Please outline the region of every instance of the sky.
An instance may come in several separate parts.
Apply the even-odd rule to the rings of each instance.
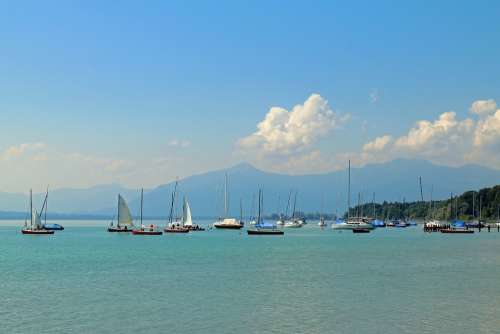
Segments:
[[[459,2],[455,1],[188,1],[1,1],[0,6],[0,191],[21,192],[34,188],[88,187],[99,184],[118,183],[128,187],[153,187],[180,177],[231,166],[244,161],[264,170],[290,174],[318,173],[345,168],[347,158],[358,166],[401,158],[425,159],[438,164],[456,166],[473,163],[500,169],[500,23],[500,3],[492,1]]]

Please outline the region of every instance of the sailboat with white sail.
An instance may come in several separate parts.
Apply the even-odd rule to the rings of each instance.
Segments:
[[[25,225],[23,229],[22,230],[22,234],[45,235],[55,234],[54,233],[54,231],[45,229],[41,221],[41,216],[36,209],[33,209],[32,192],[32,190],[30,190],[30,221],[29,226],[27,221],[25,221]]]
[[[158,229],[154,224],[150,224],[150,225],[146,227],[143,222],[143,189],[141,189],[140,213],[140,228],[136,229],[134,229],[132,233],[135,235],[162,235],[162,231],[158,230]]]
[[[134,227],[132,216],[129,208],[124,198],[118,193],[117,216],[117,223],[115,227],[113,220],[108,228],[108,232],[130,233],[133,231]]]
[[[191,211],[189,204],[189,203],[186,197],[184,197],[183,204],[183,213],[181,221],[182,225],[187,228],[191,231],[203,231],[206,229],[194,223],[193,223]]]
[[[235,218],[229,218],[228,215],[228,178],[226,173],[225,175],[224,198],[224,218],[219,218],[213,225],[215,228],[220,229],[241,229],[244,225],[242,220],[241,219],[239,220]]]
[[[367,231],[374,229],[373,225],[369,221],[368,219],[361,217],[350,217],[350,198],[351,188],[350,190],[351,185],[350,182],[351,177],[350,159],[348,165],[348,187],[347,210],[347,219],[344,221],[338,221],[332,225],[332,229],[336,230],[340,230]]]
[[[169,218],[169,222],[165,228],[164,227],[164,232],[167,233],[187,233],[191,230],[188,227],[184,226],[184,222],[187,220],[187,216],[184,215],[185,211],[184,209],[183,211],[183,215],[182,219],[175,219],[174,216],[174,212],[177,194],[177,192],[178,182],[176,181],[172,195],[171,200],[171,204]],[[190,215],[190,210],[189,212],[189,217]]]

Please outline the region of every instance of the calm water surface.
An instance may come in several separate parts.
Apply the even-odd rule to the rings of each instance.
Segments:
[[[140,236],[106,233],[104,221],[65,221],[66,230],[49,237],[20,235],[21,222],[3,221],[0,225],[0,330],[4,333],[312,333],[500,333],[500,232],[484,232],[467,235],[424,234],[420,228],[396,229],[382,229],[366,235],[321,230],[314,223],[299,229],[288,229],[284,237],[248,237],[244,231],[215,231],[197,232],[186,235]]]

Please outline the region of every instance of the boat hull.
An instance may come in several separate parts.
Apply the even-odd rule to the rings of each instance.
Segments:
[[[218,229],[225,229],[238,230],[242,228],[244,226],[240,225],[222,225],[214,224],[214,227]]]
[[[471,234],[475,232],[472,230],[459,230],[447,229],[443,229],[442,228],[441,233],[450,234]]]
[[[166,233],[188,233],[189,231],[189,229],[185,228],[165,228],[164,231]]]
[[[134,230],[132,233],[135,235],[162,235],[163,233],[164,232],[158,231],[148,231]]]
[[[284,231],[278,230],[264,230],[266,229],[259,230],[255,230],[251,229],[253,230],[247,230],[248,235],[284,235]]]
[[[56,231],[60,231],[64,230],[64,227],[58,224],[54,224],[52,225],[43,225],[44,229],[49,230]]]
[[[362,229],[371,230],[375,228],[370,224],[332,224],[332,229],[337,230],[347,230]]]
[[[109,227],[108,230],[108,232],[117,233],[131,233],[134,231],[131,229],[125,229]]]
[[[39,235],[49,235],[54,234],[54,231],[50,230],[29,230],[23,229],[22,232],[22,234]]]
[[[357,234],[366,233],[370,233],[370,229],[362,228],[356,228],[352,229],[352,232]]]

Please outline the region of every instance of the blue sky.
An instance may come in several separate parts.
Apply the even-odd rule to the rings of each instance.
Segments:
[[[338,168],[336,161],[350,154],[359,155],[364,145],[378,137],[389,135],[395,139],[407,135],[419,120],[436,121],[443,112],[456,111],[459,121],[470,117],[469,107],[476,100],[499,100],[500,74],[500,4],[496,2],[421,1],[404,3],[396,1],[320,1],[316,2],[272,1],[192,1],[115,1],[8,1],[0,3],[0,123],[0,150],[6,152],[23,144],[32,145],[31,156],[24,150],[16,156],[19,162],[0,163],[0,171],[22,163],[30,166],[12,177],[27,179],[26,184],[1,181],[0,188],[21,191],[29,182],[52,182],[57,186],[86,186],[99,183],[119,182],[131,186],[160,184],[175,177],[231,165],[246,159],[265,169],[291,173],[316,172]],[[240,148],[239,141],[255,132],[271,107],[291,108],[306,101],[314,93],[319,94],[341,120],[305,146],[285,152],[267,152],[264,156]],[[274,165],[275,161],[283,158],[303,161],[302,155],[321,154],[322,164],[310,159],[298,166]],[[399,156],[395,153],[390,156],[353,159],[361,164],[386,160]],[[470,152],[458,152],[468,158],[461,161],[436,161],[445,164],[470,163]],[[150,168],[153,162],[163,161],[157,170]],[[413,156],[433,159],[419,151]],[[75,176],[64,168],[79,170]],[[109,173],[99,173],[110,164]]]

